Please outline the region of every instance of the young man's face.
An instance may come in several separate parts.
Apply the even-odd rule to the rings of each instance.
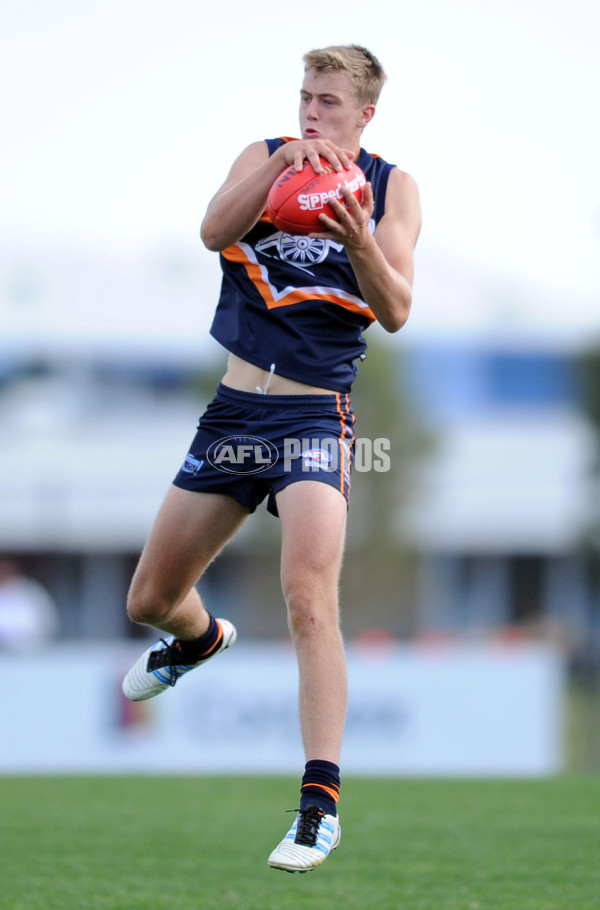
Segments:
[[[320,72],[310,68],[305,74],[301,91],[300,110],[300,125],[303,139],[326,139],[343,148],[347,148],[357,152],[360,145],[360,135],[362,130],[372,117],[375,109],[373,105],[359,105],[351,80],[343,71]]]

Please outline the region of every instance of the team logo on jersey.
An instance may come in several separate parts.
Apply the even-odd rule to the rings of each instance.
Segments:
[[[204,460],[199,460],[194,457],[191,453],[188,453],[181,468],[183,472],[192,474],[193,475],[197,475],[201,469],[204,463]]]
[[[320,448],[305,449],[302,453],[303,463],[305,468],[319,469],[324,469],[329,470],[332,463],[332,455],[331,450]],[[336,444],[337,440],[335,440],[334,445]],[[335,464],[334,469],[338,466]]]
[[[302,235],[295,235],[278,231],[257,243],[255,248],[257,252],[269,256],[276,256],[287,263],[310,273],[310,267],[324,261],[332,248],[339,252],[343,251],[343,245],[329,240],[317,239]]]
[[[278,231],[257,242],[255,248],[256,252],[268,256],[273,256],[281,259],[287,263],[310,274],[310,267],[323,262],[328,256],[332,249],[339,253],[343,251],[344,245],[328,239],[318,239],[303,235],[298,235]],[[369,231],[374,234],[375,228],[375,222],[372,218],[369,223]]]

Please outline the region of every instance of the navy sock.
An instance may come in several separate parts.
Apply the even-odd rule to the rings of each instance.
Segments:
[[[304,809],[311,805],[318,805],[326,814],[336,816],[337,810],[336,806],[340,790],[340,768],[332,762],[321,760],[311,760],[306,763],[302,781],[301,792],[300,809]]]
[[[222,630],[220,625],[214,617],[209,612],[209,626],[206,632],[201,636],[192,640],[184,640],[178,639],[180,653],[185,660],[195,663],[210,656],[221,642],[222,634]]]

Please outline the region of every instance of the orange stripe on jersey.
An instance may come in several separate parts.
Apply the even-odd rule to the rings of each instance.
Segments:
[[[240,242],[229,247],[222,251],[223,257],[231,262],[240,264],[244,266],[249,277],[269,309],[296,304],[305,301],[318,299],[339,305],[352,312],[359,313],[371,323],[376,318],[369,306],[360,298],[338,289],[316,286],[294,287],[288,286],[279,292],[270,282],[267,268],[258,262],[252,248],[248,245]]]

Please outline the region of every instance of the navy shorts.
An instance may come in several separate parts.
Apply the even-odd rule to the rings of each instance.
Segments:
[[[277,395],[241,392],[220,384],[214,398],[200,419],[196,435],[181,468],[173,481],[176,486],[189,491],[219,493],[232,497],[251,512],[268,496],[267,509],[277,516],[275,495],[289,484],[304,480],[320,481],[335,487],[349,500],[354,443],[354,417],[349,394],[342,393],[323,395]]]

